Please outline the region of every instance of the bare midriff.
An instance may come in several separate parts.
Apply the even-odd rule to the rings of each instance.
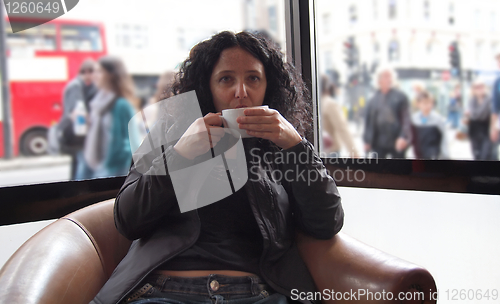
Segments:
[[[255,274],[247,272],[231,270],[188,270],[184,271],[172,270],[155,270],[154,274],[155,273],[169,276],[186,277],[203,277],[208,276],[212,274],[216,274],[228,276],[256,276]]]

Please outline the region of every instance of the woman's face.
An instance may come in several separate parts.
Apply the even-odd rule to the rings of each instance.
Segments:
[[[96,63],[95,69],[94,78],[95,83],[98,88],[103,89],[107,88],[107,83],[108,73],[102,68],[100,64]]]
[[[210,87],[215,108],[219,112],[225,109],[231,109],[243,107],[260,106],[263,104],[267,85],[265,70],[262,62],[240,47],[232,47],[234,48],[225,49],[221,54],[213,69],[210,80]]]

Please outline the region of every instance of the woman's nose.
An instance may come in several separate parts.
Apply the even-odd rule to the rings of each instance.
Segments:
[[[245,82],[241,82],[237,84],[235,93],[235,97],[239,99],[242,99],[247,97],[248,96],[247,94],[246,87],[244,83]]]

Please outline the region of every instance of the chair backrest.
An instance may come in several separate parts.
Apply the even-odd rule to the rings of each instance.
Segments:
[[[89,303],[105,283],[118,263],[126,254],[130,245],[129,241],[119,234],[114,225],[113,214],[114,199],[89,206],[64,217],[44,228],[22,245],[0,270],[0,303],[21,303],[25,304],[38,303],[56,304],[61,303]]]

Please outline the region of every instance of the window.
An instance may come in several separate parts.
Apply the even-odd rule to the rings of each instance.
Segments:
[[[454,25],[456,21],[455,18],[455,6],[454,2],[450,2],[448,6],[448,24],[452,26]]]
[[[429,0],[425,0],[424,2],[423,0],[423,16],[424,20],[429,21],[430,19],[430,2]]]
[[[324,13],[322,18],[323,24],[323,30],[324,34],[329,34],[331,29],[331,15],[328,13],[325,14]]]
[[[433,52],[434,45],[433,40],[429,40],[426,44],[426,50],[427,56],[432,56]]]
[[[97,27],[91,26],[81,26],[61,25],[61,47],[63,51],[86,51],[84,52],[93,51],[98,52],[102,51],[102,45],[101,36]]]
[[[397,0],[388,0],[389,2],[389,6],[388,15],[389,19],[396,19],[397,17]]]
[[[256,28],[256,13],[255,0],[246,0],[245,3],[245,22],[246,28]]]
[[[276,32],[278,29],[278,22],[277,17],[276,6],[271,6],[268,8],[269,28],[270,30]]]
[[[480,30],[481,29],[482,21],[481,19],[482,17],[481,11],[478,9],[476,9],[474,13],[474,26],[476,30]]]
[[[372,44],[373,54],[372,59],[373,57],[373,62],[378,62],[380,59],[380,45],[378,41],[374,40]]]
[[[374,20],[377,20],[378,18],[378,2],[377,0],[373,0],[372,5],[372,7],[373,15],[372,15]]]
[[[475,62],[476,68],[481,68],[483,63],[486,58],[485,57],[485,53],[484,42],[480,41],[477,41],[475,47]]]
[[[496,32],[497,16],[496,12],[491,12],[490,15],[490,31],[492,32]]]
[[[121,48],[138,49],[148,48],[149,39],[149,35],[148,26],[140,24],[122,23],[118,23],[116,26],[116,46]]]
[[[353,25],[357,23],[358,19],[358,13],[356,5],[353,4],[349,6],[349,21],[351,25]]]
[[[4,143],[3,136],[0,131],[0,158],[4,157],[4,151],[11,150],[14,157],[6,162],[12,162],[11,170],[0,169],[0,187],[70,180],[71,157],[66,155],[47,155],[47,135],[50,128],[61,119],[63,88],[77,76],[82,62],[89,57],[96,59],[104,55],[111,55],[121,58],[134,83],[133,88],[139,104],[147,104],[155,91],[158,77],[168,71],[177,71],[180,64],[188,55],[193,45],[208,38],[218,32],[225,30],[238,32],[244,30],[265,31],[286,51],[285,0],[218,0],[216,5],[209,1],[193,0],[141,0],[141,8],[134,5],[135,1],[109,0],[93,0],[83,5],[79,4],[68,14],[42,25],[14,34],[7,25],[7,39],[9,55],[8,63],[10,72],[12,137],[14,144]],[[49,56],[41,51],[61,51],[55,56]],[[3,130],[5,119],[0,119],[0,130]],[[35,152],[40,154],[24,157]],[[23,166],[16,165],[24,162]]]
[[[389,42],[388,49],[388,61],[391,62],[395,62],[399,61],[400,57],[400,46],[399,42],[395,39],[393,39]]]
[[[56,42],[56,29],[55,25],[51,24],[43,24],[38,26],[30,28],[21,32],[13,33],[10,26],[6,26],[7,34],[6,41],[8,49],[12,52],[25,52],[29,50],[36,51],[55,51],[57,47]],[[19,24],[21,22],[15,22]]]

